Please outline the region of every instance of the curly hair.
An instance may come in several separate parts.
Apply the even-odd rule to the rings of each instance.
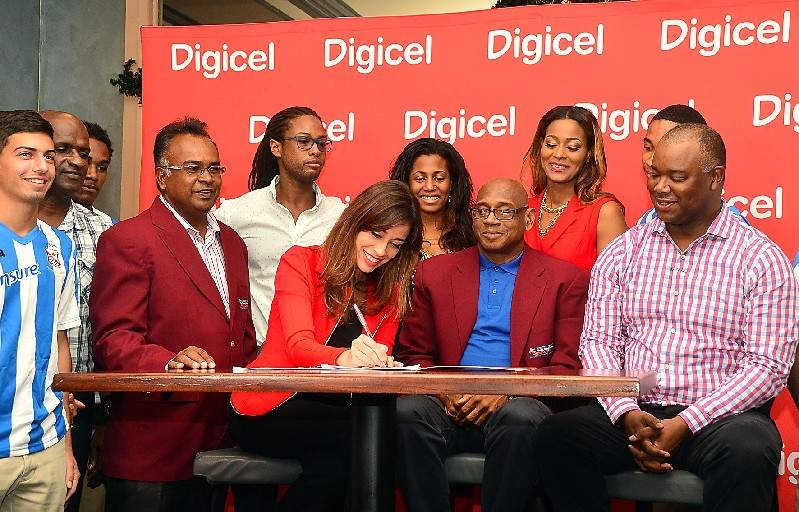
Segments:
[[[471,178],[463,158],[453,145],[447,142],[431,138],[420,138],[408,144],[397,157],[389,173],[389,178],[409,184],[412,169],[417,157],[428,155],[436,155],[444,159],[449,173],[451,186],[450,191],[450,198],[445,207],[443,218],[442,234],[440,243],[444,249],[455,251],[474,246],[476,242],[472,228],[472,219],[469,212],[472,204],[473,196],[473,187]]]

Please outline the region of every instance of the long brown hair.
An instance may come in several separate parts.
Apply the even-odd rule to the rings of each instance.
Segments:
[[[577,122],[586,135],[588,156],[574,183],[575,194],[583,204],[589,204],[606,195],[601,189],[607,173],[607,166],[601,129],[594,115],[588,110],[582,107],[572,106],[556,106],[547,112],[539,122],[532,142],[524,157],[522,173],[522,179],[528,170],[532,177],[532,190],[533,196],[539,194],[547,188],[547,177],[541,163],[541,150],[546,131],[550,124],[557,120],[569,119]]]
[[[406,184],[396,180],[387,180],[372,185],[359,194],[344,211],[330,232],[323,245],[327,260],[322,275],[325,302],[330,313],[346,315],[354,290],[370,291],[370,303],[359,304],[373,314],[394,302],[397,317],[402,317],[410,308],[410,278],[417,262],[421,244],[421,225],[417,203]],[[356,236],[363,231],[383,231],[404,223],[411,229],[396,256],[367,275],[357,272],[356,259],[354,248]]]

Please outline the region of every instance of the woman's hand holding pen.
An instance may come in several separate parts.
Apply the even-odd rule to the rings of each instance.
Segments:
[[[388,347],[380,343],[378,343],[367,335],[362,334],[352,342],[351,348],[342,353],[336,360],[336,364],[340,366],[359,367],[395,367],[402,366],[402,363],[394,361],[393,357],[388,354]]]

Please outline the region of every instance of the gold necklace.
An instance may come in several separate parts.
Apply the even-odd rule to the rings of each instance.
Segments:
[[[545,189],[541,202],[540,208],[538,214],[538,228],[539,236],[541,237],[545,236],[554,225],[568,205],[568,201],[562,205],[553,208],[546,205],[547,196],[547,192]],[[541,227],[542,212],[545,211],[554,215],[546,227]]]

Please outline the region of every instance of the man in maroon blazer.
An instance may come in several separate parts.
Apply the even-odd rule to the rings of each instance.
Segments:
[[[527,207],[527,194],[519,182],[503,178],[492,180],[480,189],[472,214],[477,247],[423,261],[416,270],[412,312],[406,317],[400,334],[397,359],[407,364],[520,367],[548,367],[579,368],[577,352],[587,294],[588,276],[572,265],[533,250],[524,244],[524,231],[532,226],[534,212]],[[486,454],[483,482],[483,510],[487,512],[526,511],[537,481],[532,445],[537,425],[553,411],[536,398],[462,394],[454,395],[400,397],[397,403],[399,476],[410,511],[450,511],[449,490],[444,468],[446,456],[461,452],[482,452]]]
[[[157,185],[161,194],[148,210],[109,229],[100,237],[90,301],[90,315],[94,331],[94,358],[99,369],[141,372],[231,370],[233,366],[243,366],[254,357],[256,346],[250,308],[250,295],[246,246],[231,228],[217,222],[210,211],[218,196],[224,167],[220,166],[217,148],[201,121],[189,118],[166,125],[156,137],[154,151]],[[150,511],[205,510],[209,504],[202,482],[193,479],[192,462],[197,452],[227,446],[227,394],[217,393],[114,393],[101,456],[106,477],[107,507],[114,511]]]

